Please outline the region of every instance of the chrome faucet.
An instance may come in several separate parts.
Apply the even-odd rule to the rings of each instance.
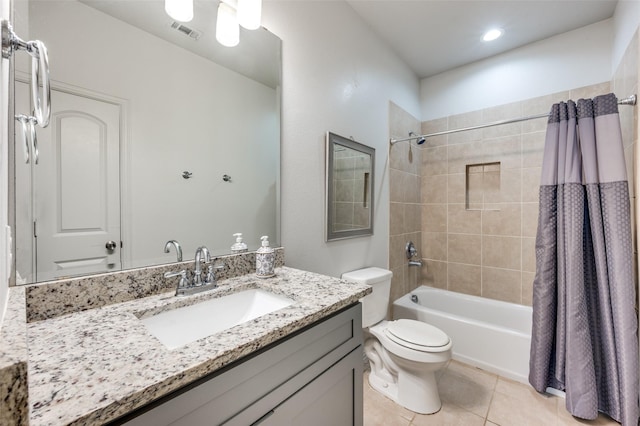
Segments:
[[[195,267],[192,280],[189,280],[187,270],[183,270],[176,272],[166,272],[164,275],[165,278],[180,277],[180,280],[176,288],[176,296],[190,295],[216,288],[217,284],[215,273],[216,268],[219,270],[225,268],[224,264],[215,265],[211,264],[211,256],[209,251],[205,246],[197,247],[195,255]],[[203,275],[202,264],[210,264],[203,280]]]
[[[175,240],[170,240],[165,244],[164,251],[166,253],[170,253],[170,247],[173,245],[175,249],[177,257],[177,262],[182,262],[183,258],[182,257],[182,249],[179,243]]]
[[[195,267],[193,281],[193,286],[199,286],[203,284],[201,262],[203,262],[206,264],[211,262],[210,251],[204,246],[202,246],[197,248],[195,255]]]

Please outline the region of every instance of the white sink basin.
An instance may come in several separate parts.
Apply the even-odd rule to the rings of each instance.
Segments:
[[[183,307],[160,313],[156,315],[141,319],[149,331],[169,349],[173,349],[259,317],[291,305],[296,301],[284,296],[278,295],[259,289],[250,289]]]

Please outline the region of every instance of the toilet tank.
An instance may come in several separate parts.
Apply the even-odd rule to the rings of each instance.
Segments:
[[[388,270],[376,267],[370,267],[349,272],[342,274],[342,279],[352,282],[357,282],[373,286],[373,292],[360,300],[362,303],[362,323],[363,328],[371,326],[383,320],[386,316],[389,302],[392,272]]]

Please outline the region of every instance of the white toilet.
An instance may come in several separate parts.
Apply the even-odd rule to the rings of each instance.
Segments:
[[[369,376],[369,383],[373,388],[409,410],[423,414],[435,413],[442,407],[435,377],[435,372],[444,367],[451,357],[452,341],[443,331],[426,323],[408,319],[385,321],[390,294],[392,272],[381,268],[371,267],[342,274],[342,278],[349,281],[367,284],[373,286],[373,293],[362,299],[363,319],[363,328],[365,332],[365,344],[364,351],[371,364],[371,372]]]

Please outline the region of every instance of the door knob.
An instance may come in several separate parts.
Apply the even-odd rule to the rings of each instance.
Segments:
[[[108,240],[106,244],[105,245],[106,249],[111,252],[112,252],[116,249],[117,245],[115,241],[111,240],[109,242]]]

